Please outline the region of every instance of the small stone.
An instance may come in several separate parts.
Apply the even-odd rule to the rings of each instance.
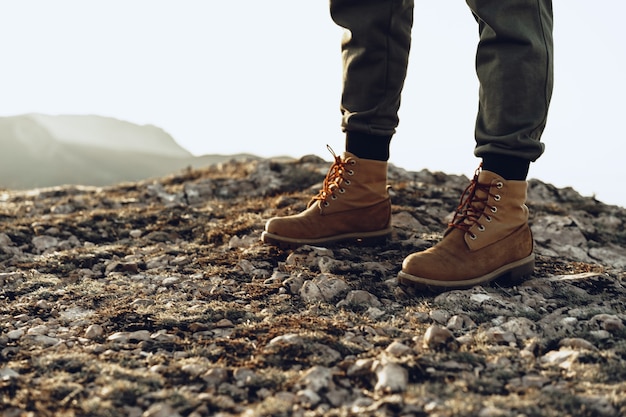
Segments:
[[[128,333],[129,340],[143,341],[147,341],[150,340],[151,336],[150,332],[146,330],[140,330],[132,332]]]
[[[249,386],[253,384],[260,379],[252,369],[244,367],[240,368],[236,368],[233,373],[234,378],[238,387],[244,387]]]
[[[321,397],[314,391],[310,389],[298,390],[297,397],[300,403],[306,408],[312,408],[318,404],[321,400]]]
[[[46,346],[52,346],[56,345],[60,343],[60,339],[53,337],[37,334],[39,335],[35,335],[32,339],[36,344]]]
[[[375,321],[376,321],[382,318],[386,313],[385,311],[377,307],[369,307],[367,311],[367,316],[371,319]]]
[[[104,329],[98,324],[93,324],[89,326],[88,326],[85,332],[84,337],[88,339],[95,339],[101,337],[104,333]]]
[[[612,332],[618,331],[623,329],[624,325],[621,319],[615,315],[605,314],[598,314],[591,318],[590,322],[599,324],[602,329],[607,331]]]
[[[178,337],[174,334],[170,334],[166,332],[168,331],[163,330],[150,334],[150,338],[155,341],[165,343],[171,343],[176,341]]]
[[[314,304],[325,300],[320,290],[319,286],[315,283],[311,281],[305,281],[300,290],[299,293],[303,301],[308,304]]]
[[[117,332],[109,336],[106,340],[122,343],[126,343],[132,341],[146,341],[150,340],[151,335],[149,331],[145,330],[140,330],[132,332]]]
[[[494,406],[488,406],[481,409],[478,414],[478,417],[507,417],[511,414],[507,411]]]
[[[33,245],[37,251],[42,252],[48,249],[55,247],[59,244],[59,240],[55,237],[51,236],[44,235],[40,236],[35,236],[32,240]]]
[[[336,306],[339,307],[354,305],[376,307],[381,307],[382,304],[375,295],[363,290],[354,290],[349,292],[345,299],[341,301]]]
[[[207,371],[207,366],[203,364],[196,363],[192,363],[190,364],[182,365],[181,370],[184,372],[195,377],[199,376]]]
[[[580,338],[563,338],[559,343],[559,347],[567,347],[575,349],[580,349],[594,351],[598,349],[590,342],[584,339]]]
[[[404,392],[408,385],[408,371],[400,365],[392,362],[381,364],[375,367],[375,371],[377,378],[377,382],[374,389],[378,392],[389,393],[395,393]]]
[[[16,340],[21,338],[25,333],[24,329],[17,329],[15,330],[14,330],[7,332],[7,337],[12,340]]]
[[[322,296],[325,301],[330,301],[349,288],[348,284],[342,279],[326,274],[319,274],[313,281],[317,286]]]
[[[317,393],[324,389],[328,389],[332,382],[333,376],[331,369],[323,366],[315,366],[306,371],[305,374],[300,378],[299,383],[300,385]]]
[[[362,376],[370,373],[375,363],[375,360],[371,358],[362,358],[364,359],[359,359],[350,366],[346,372],[347,376],[351,377],[354,376]]]
[[[516,343],[517,340],[513,332],[504,330],[501,326],[497,326],[488,329],[481,334],[485,337],[487,342],[491,343],[500,344],[507,344],[511,345]]]
[[[12,379],[15,379],[19,377],[19,373],[14,370],[10,368],[1,368],[0,371],[0,380],[3,381],[8,381]]]
[[[225,318],[218,321],[215,325],[216,328],[229,328],[234,327],[234,325],[232,321],[228,319]]]
[[[564,369],[569,369],[572,365],[577,359],[579,355],[577,351],[565,348],[562,348],[558,351],[551,351],[542,356],[540,360],[542,364],[549,366],[558,366]]]
[[[434,309],[429,313],[429,317],[436,323],[438,324],[442,324],[442,325],[447,323],[451,316],[450,312],[446,310],[440,309]]]
[[[589,334],[599,340],[605,340],[611,338],[611,333],[606,330],[593,330],[595,331],[590,331]]]
[[[229,374],[228,369],[221,367],[212,368],[207,370],[201,378],[209,385],[213,386],[217,386],[224,382],[228,380]]]
[[[136,307],[140,307],[138,306],[145,307],[150,306],[155,304],[154,300],[146,298],[138,298],[140,299],[136,299],[129,305]]]
[[[47,335],[50,329],[45,325],[39,325],[28,329],[27,334],[30,335]]]
[[[53,307],[52,306],[47,300],[38,300],[36,304],[37,307],[43,310],[49,310]]]
[[[165,287],[170,287],[176,284],[180,281],[180,278],[176,277],[166,277],[161,283],[161,285]]]
[[[394,340],[385,350],[386,352],[396,357],[399,357],[408,354],[412,353],[412,349],[408,346],[402,343],[395,341]]]
[[[181,415],[168,404],[164,403],[155,403],[150,406],[142,415],[142,417],[181,417]]]
[[[425,348],[437,348],[441,347],[445,345],[454,339],[454,335],[449,329],[441,327],[437,325],[431,325],[426,331],[423,338],[423,344]]]
[[[462,315],[455,315],[451,317],[447,322],[446,328],[452,331],[457,331],[469,328],[472,328],[476,326],[476,324],[469,316],[461,314]]]

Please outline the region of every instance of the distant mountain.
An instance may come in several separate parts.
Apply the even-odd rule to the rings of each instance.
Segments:
[[[167,132],[153,125],[142,126],[112,118],[89,115],[83,116],[67,115],[55,116],[35,114],[7,117],[0,117],[0,188],[23,189],[70,184],[95,185],[109,185],[125,181],[133,181],[165,175],[189,167],[200,167],[232,159],[255,158],[249,154],[195,156],[177,144]]]

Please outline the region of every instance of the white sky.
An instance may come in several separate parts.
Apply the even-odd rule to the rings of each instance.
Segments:
[[[343,151],[343,136],[339,129],[340,63],[339,44],[341,32],[330,19],[327,0],[249,0],[217,2],[204,0],[18,0],[0,0],[0,117],[35,112],[50,114],[97,114],[164,128],[184,147],[196,154],[250,152],[261,156],[317,154],[330,161],[325,144]],[[624,151],[626,136],[622,125],[626,116],[626,28],[623,23],[626,7],[624,0],[554,0],[556,75],[551,113],[543,139],[547,151],[531,169],[530,175],[560,187],[572,186],[584,195],[595,195],[604,202],[626,206],[626,193],[619,184],[626,178]],[[464,1],[416,2],[414,38],[408,78],[403,96],[400,127],[392,143],[391,162],[409,170],[431,169],[471,176],[479,161],[473,157],[473,127],[477,105],[477,83],[473,66],[478,29]]]

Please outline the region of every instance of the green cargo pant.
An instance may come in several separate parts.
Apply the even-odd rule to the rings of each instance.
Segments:
[[[476,70],[480,84],[478,113],[475,131],[476,146],[475,153],[478,158],[488,154],[510,155],[534,161],[543,153],[543,144],[539,141],[545,125],[553,85],[552,0],[466,0],[479,25],[479,41],[476,56]],[[341,105],[343,130],[380,135],[392,135],[397,127],[401,93],[406,75],[410,47],[414,0],[329,0],[332,19],[345,30],[342,47],[344,73]]]

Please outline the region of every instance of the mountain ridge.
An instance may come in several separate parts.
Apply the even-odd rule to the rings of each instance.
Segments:
[[[258,158],[253,155],[244,153],[229,155],[212,154],[195,156],[180,146],[167,132],[153,125],[142,126],[112,118],[90,115],[66,115],[54,116],[38,114],[0,117],[0,188],[25,189],[63,185],[88,185],[103,186],[128,181],[134,181],[166,175],[189,167],[196,168],[233,159]]]

